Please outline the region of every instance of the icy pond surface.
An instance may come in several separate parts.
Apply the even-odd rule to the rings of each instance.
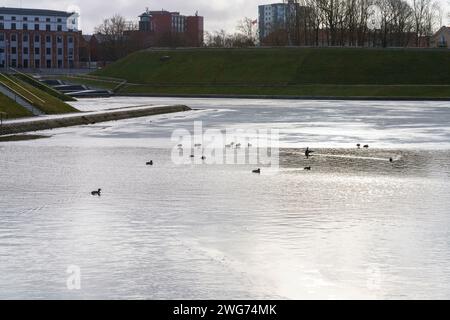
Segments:
[[[51,136],[47,139],[0,144],[0,298],[81,299],[101,298],[150,299],[345,298],[450,298],[450,105],[446,102],[295,101],[220,99],[112,98],[82,100],[73,104],[81,110],[88,111],[141,105],[185,104],[196,110],[188,112],[39,132]],[[176,144],[170,138],[175,129],[193,131],[194,123],[200,121],[205,129],[278,129],[280,139],[280,167],[278,171],[263,167],[263,175],[252,174],[253,165],[227,165],[199,163],[176,165],[171,155]],[[67,290],[68,266],[78,266],[81,271],[81,290]],[[305,146],[313,148],[317,153],[308,160],[303,155]],[[92,197],[90,191],[103,188],[102,197]],[[356,143],[369,144],[369,149],[356,149]],[[153,168],[144,164],[151,159],[155,162]]]

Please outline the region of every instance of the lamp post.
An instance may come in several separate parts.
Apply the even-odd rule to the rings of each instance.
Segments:
[[[0,132],[4,131],[3,130],[3,120],[4,114],[6,119],[7,113],[1,112],[0,113]]]

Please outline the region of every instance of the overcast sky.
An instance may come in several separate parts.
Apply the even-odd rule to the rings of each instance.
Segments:
[[[81,14],[81,25],[83,33],[87,34],[91,33],[97,25],[101,23],[103,18],[111,16],[116,13],[121,14],[130,20],[137,20],[137,16],[144,12],[147,6],[152,10],[157,10],[164,9],[172,11],[180,11],[180,13],[187,15],[193,15],[198,10],[199,14],[205,16],[205,29],[209,31],[224,29],[228,31],[234,31],[237,22],[244,17],[250,17],[256,19],[258,14],[257,5],[262,4],[281,2],[281,0],[72,0],[68,1],[64,0],[0,0],[0,6],[31,8],[40,8],[60,10],[68,10],[74,7],[78,7]],[[444,0],[436,0],[444,5],[450,1]]]

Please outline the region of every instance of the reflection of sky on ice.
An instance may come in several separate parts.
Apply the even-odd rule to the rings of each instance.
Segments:
[[[122,97],[111,99],[88,99],[73,103],[78,109],[88,111],[124,107],[132,105],[167,104],[185,104],[196,110],[191,112],[158,116],[105,123],[79,128],[53,130],[50,134],[57,134],[51,143],[64,143],[66,139],[75,138],[74,143],[87,144],[115,145],[123,143],[137,145],[163,147],[169,145],[172,132],[178,129],[188,130],[193,136],[194,132],[194,121],[202,121],[204,130],[214,129],[223,130],[266,130],[277,129],[281,138],[280,147],[304,147],[309,144],[318,147],[351,147],[358,143],[369,144],[382,148],[412,148],[443,149],[450,148],[450,110],[447,102],[390,102],[368,101],[304,101],[280,100],[207,99],[155,98],[134,98]]]

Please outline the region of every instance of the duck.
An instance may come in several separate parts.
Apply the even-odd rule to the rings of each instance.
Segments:
[[[237,143],[239,144],[236,144],[236,148],[240,148],[241,147],[241,143]]]
[[[91,194],[93,196],[101,196],[101,193],[102,189],[98,189],[97,191],[92,191]]]
[[[150,161],[145,164],[148,166],[153,166],[154,162],[153,164],[153,160]]]
[[[305,155],[307,159],[309,158],[312,153],[314,153],[314,151],[308,149],[310,148],[308,146],[305,152]]]
[[[206,160],[206,156],[202,156],[201,158],[202,160]]]
[[[393,163],[394,161],[394,159],[392,157],[389,159],[390,163]]]
[[[248,143],[248,146],[249,148],[253,146],[252,145],[251,143]]]
[[[198,147],[197,148],[202,146],[202,144],[195,144],[194,147]]]
[[[311,171],[312,169],[312,167],[308,166],[310,167],[305,167],[304,170],[307,171]]]
[[[252,173],[259,174],[261,173],[261,169],[259,168],[257,169],[252,171]]]
[[[364,145],[364,148],[368,149],[369,147],[369,145]]]
[[[190,158],[194,158],[195,156],[194,155],[190,155]]]
[[[361,144],[357,143],[359,144],[356,145],[359,150],[361,148]]]

